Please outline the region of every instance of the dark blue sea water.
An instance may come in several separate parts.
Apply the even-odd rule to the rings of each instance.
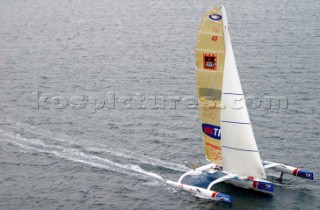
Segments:
[[[195,69],[195,46],[196,32],[203,14],[211,8],[223,3],[226,8],[232,41],[244,91],[246,95],[251,119],[262,158],[308,169],[320,175],[319,162],[319,117],[320,87],[319,82],[320,28],[319,19],[320,3],[314,0],[255,1],[251,0],[229,1],[165,1],[117,1],[73,0],[67,1],[29,0],[1,1],[0,9],[0,209],[281,209],[320,209],[320,187],[318,181],[311,182],[286,175],[282,186],[277,184],[273,198],[224,184],[217,185],[216,189],[232,196],[235,203],[228,205],[202,200],[167,186],[162,179],[177,179],[186,169],[185,162],[205,164],[197,106],[193,103],[196,98]],[[272,179],[280,174],[270,171]],[[280,101],[280,107],[274,101]]]

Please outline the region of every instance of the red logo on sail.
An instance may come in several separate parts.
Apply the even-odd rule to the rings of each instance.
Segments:
[[[217,70],[216,63],[216,57],[218,57],[214,54],[203,54],[203,68],[206,70],[213,70],[213,71]]]
[[[219,36],[212,36],[211,40],[213,41],[217,41],[218,37]]]

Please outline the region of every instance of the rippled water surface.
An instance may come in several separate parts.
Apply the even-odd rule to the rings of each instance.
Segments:
[[[198,111],[195,105],[189,104],[196,95],[195,72],[195,46],[196,32],[203,14],[212,7],[223,3],[226,7],[234,49],[244,91],[248,99],[250,115],[258,145],[263,159],[280,162],[309,169],[320,175],[319,164],[319,81],[320,30],[319,17],[320,6],[317,0],[267,1],[257,3],[253,0],[227,1],[145,1],[120,1],[72,0],[68,1],[28,0],[6,1],[0,0],[0,100],[0,209],[320,209],[320,184],[285,175],[284,185],[277,185],[273,197],[261,195],[224,184],[217,185],[216,189],[232,196],[234,201],[231,206],[199,199],[167,186],[162,179],[177,179],[186,169],[185,162],[205,164],[201,139]],[[279,107],[268,108],[268,97],[289,101]],[[271,178],[279,175],[271,171]],[[154,96],[159,100],[155,105]]]

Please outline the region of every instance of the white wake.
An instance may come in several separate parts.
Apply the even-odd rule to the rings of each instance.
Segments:
[[[143,155],[128,151],[117,151],[105,145],[97,144],[88,141],[82,142],[61,138],[54,137],[48,132],[42,132],[36,131],[30,125],[29,127],[24,125],[23,129],[39,137],[40,138],[28,138],[16,133],[0,129],[0,134],[1,136],[0,141],[7,142],[20,148],[25,151],[35,151],[35,152],[51,154],[61,158],[103,169],[123,174],[142,177],[149,179],[157,180],[159,182],[163,182],[164,179],[158,174],[144,169],[139,166],[139,163],[163,167],[171,170],[182,171],[186,171],[187,167],[183,165],[172,163]],[[106,158],[107,154],[115,156],[118,161],[111,158]],[[50,144],[41,139],[47,139],[48,137]],[[91,154],[93,152],[99,153],[99,155]],[[22,126],[18,124],[17,126]]]

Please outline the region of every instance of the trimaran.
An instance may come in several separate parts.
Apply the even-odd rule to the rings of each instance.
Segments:
[[[182,175],[177,182],[166,180],[167,184],[181,189],[190,192],[198,197],[231,203],[232,199],[231,196],[211,190],[214,185],[221,182],[232,184],[239,187],[250,189],[266,193],[272,193],[274,190],[274,184],[267,180],[265,169],[271,169],[281,172],[281,179],[284,173],[304,178],[314,180],[314,173],[308,171],[278,163],[261,160],[253,132],[246,106],[237,68],[229,33],[226,13],[224,7],[220,6],[212,9],[204,15],[197,34],[196,51],[196,76],[200,116],[202,127],[202,133],[206,157],[211,163],[191,170]],[[240,107],[234,104],[242,102]]]

